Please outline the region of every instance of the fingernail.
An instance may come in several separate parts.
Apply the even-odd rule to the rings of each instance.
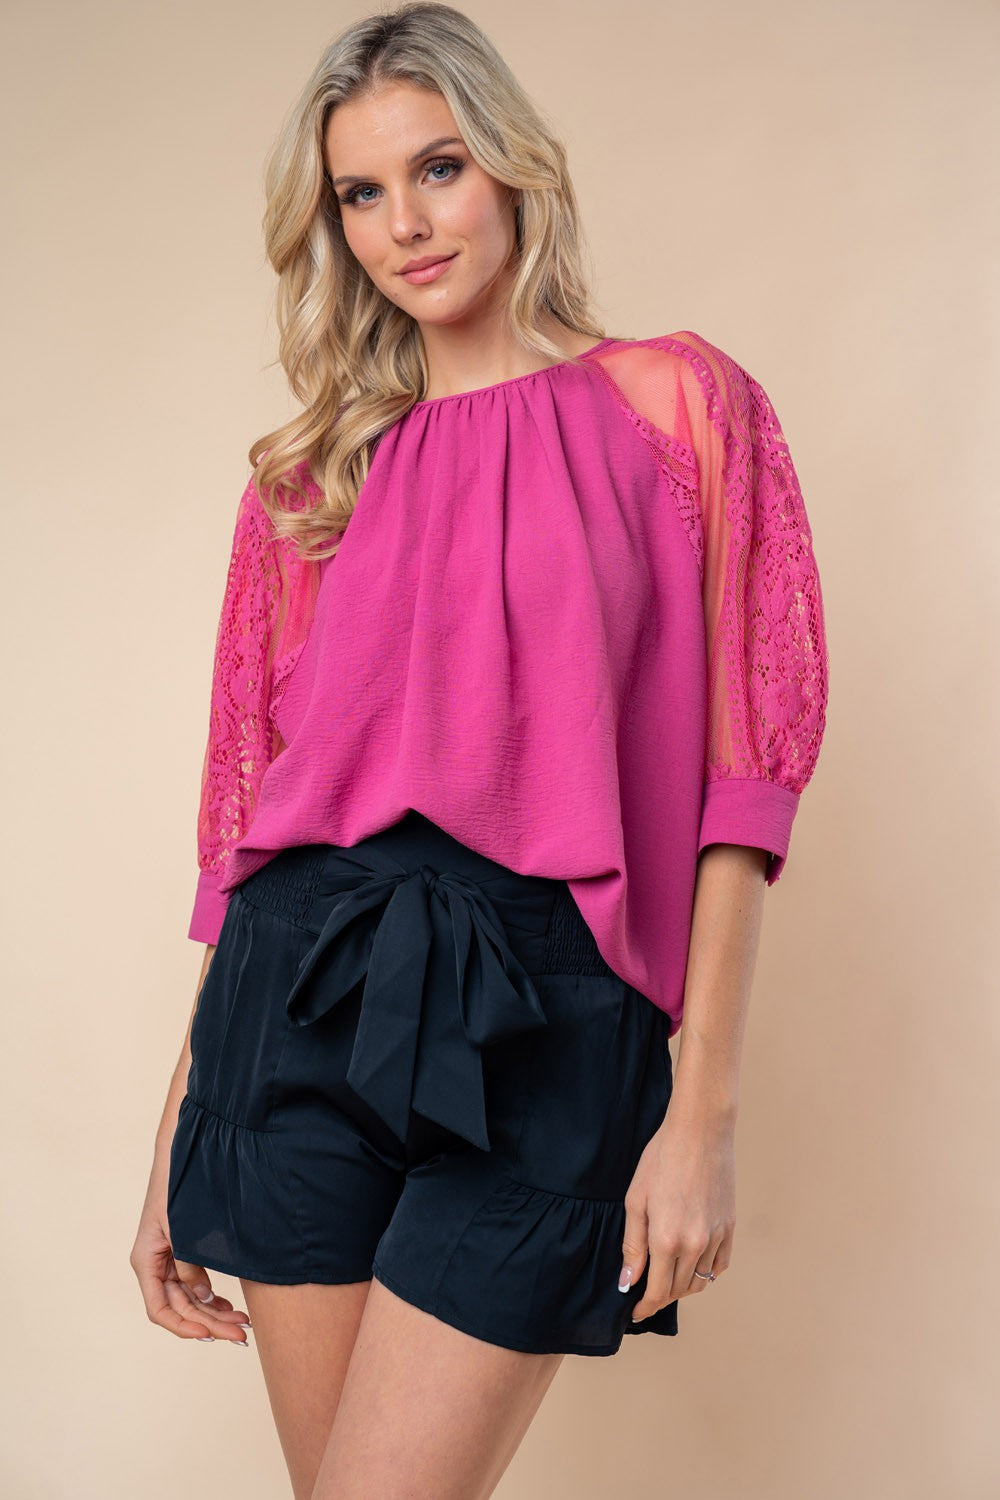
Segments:
[[[228,1342],[237,1346],[245,1349],[249,1347],[248,1341],[230,1340]]]
[[[628,1290],[631,1284],[632,1270],[631,1266],[624,1266],[620,1275],[618,1286],[619,1291],[624,1292]]]
[[[248,1330],[252,1330],[252,1324],[248,1322],[242,1323],[238,1326]]]
[[[210,1342],[215,1342],[214,1336],[200,1336],[197,1341]]]
[[[201,1301],[206,1302],[211,1301],[213,1297],[212,1289],[208,1286],[203,1284],[193,1289],[195,1294]]]

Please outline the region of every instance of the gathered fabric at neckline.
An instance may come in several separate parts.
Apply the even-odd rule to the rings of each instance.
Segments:
[[[554,363],[539,370],[530,372],[466,391],[432,398],[427,398],[415,401],[408,410],[433,407],[446,402],[460,400],[483,395],[572,366],[574,360],[566,359]],[[575,358],[586,358],[613,343],[623,342],[609,335],[581,353]]]

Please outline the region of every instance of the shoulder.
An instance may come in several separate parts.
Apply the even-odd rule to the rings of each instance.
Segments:
[[[754,380],[732,354],[699,332],[688,329],[631,340],[617,339],[597,356],[610,374],[617,370],[638,378],[644,376],[650,380],[663,379],[668,370],[684,381],[689,375],[696,378],[706,393],[715,388]]]
[[[270,450],[263,450],[257,466],[249,477],[241,501],[241,508],[255,519],[256,524],[267,530],[277,510],[294,511],[310,508],[324,498],[324,491],[314,476],[312,465],[308,457],[289,464],[280,474],[269,481],[266,501],[257,482],[257,472]]]
[[[716,432],[725,429],[732,408],[746,405],[746,391],[752,379],[730,354],[696,331],[688,329],[635,339],[615,339],[591,357],[615,388],[620,403],[634,423],[696,450]]]
[[[617,383],[629,404],[640,410],[673,412],[676,430],[689,423],[689,432],[714,441],[713,434],[725,436],[735,433],[749,440],[755,433],[772,446],[783,442],[780,425],[769,395],[759,380],[730,352],[696,331],[684,330],[631,341],[619,340],[597,356],[603,361],[607,352],[606,373]]]

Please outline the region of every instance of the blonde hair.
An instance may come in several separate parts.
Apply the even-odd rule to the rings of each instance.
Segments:
[[[408,3],[351,24],[324,52],[284,124],[266,165],[264,231],[267,256],[278,277],[279,359],[303,411],[255,442],[248,452],[258,492],[278,534],[295,537],[303,559],[334,555],[365,478],[378,437],[425,393],[428,374],[417,322],[376,288],[348,247],[322,150],[329,117],[335,106],[393,80],[405,80],[443,95],[472,156],[485,171],[523,196],[515,209],[517,270],[506,314],[506,330],[553,362],[567,357],[537,326],[551,315],[568,329],[599,339],[583,265],[585,250],[565,149],[486,35],[463,13],[444,3]],[[320,490],[319,502],[303,503],[308,485]]]

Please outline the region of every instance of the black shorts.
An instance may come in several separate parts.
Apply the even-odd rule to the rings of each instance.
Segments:
[[[677,1334],[676,1300],[633,1326],[630,1312],[645,1290],[649,1265],[626,1294],[617,1290],[625,1222],[624,1198],[641,1153],[666,1114],[672,1087],[669,1016],[607,966],[564,881],[521,875],[468,848],[413,810],[395,825],[347,848],[321,843],[287,848],[234,890],[192,1022],[190,1070],[170,1154],[168,1222],[174,1256],[234,1276],[270,1283],[347,1283],[375,1277],[407,1301],[483,1340],[521,1351],[613,1355],[625,1333]]]

